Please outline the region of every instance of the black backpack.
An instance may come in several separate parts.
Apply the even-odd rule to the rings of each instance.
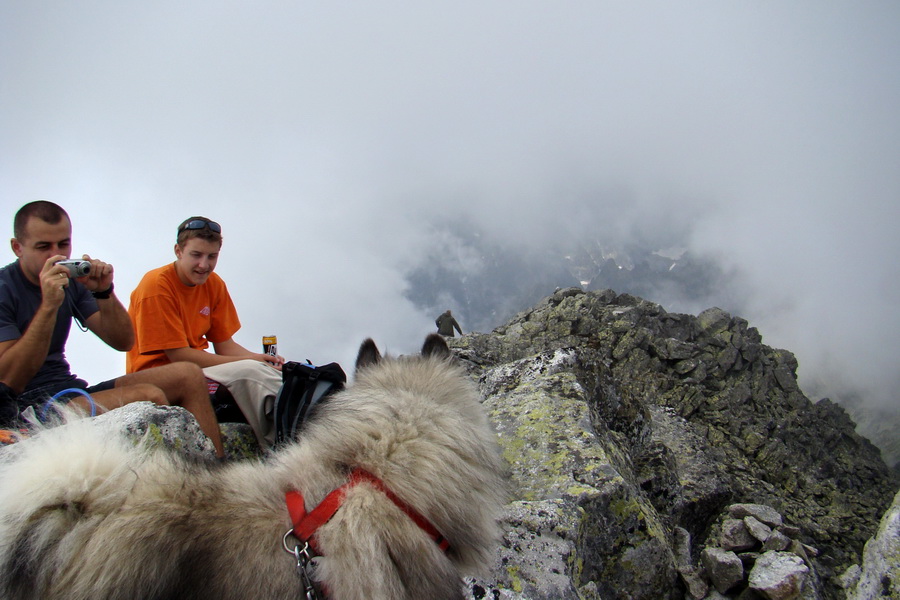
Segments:
[[[275,400],[274,413],[276,446],[294,439],[298,431],[314,407],[333,393],[344,388],[347,378],[339,364],[331,363],[321,366],[290,361],[283,364],[282,369],[283,384]]]
[[[17,401],[17,397],[13,390],[4,383],[0,382],[0,427],[10,427],[17,424],[19,413],[19,409]]]

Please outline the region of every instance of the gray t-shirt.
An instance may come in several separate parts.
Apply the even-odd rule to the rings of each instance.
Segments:
[[[71,280],[66,290],[66,299],[59,308],[56,322],[47,356],[42,366],[25,388],[25,392],[38,388],[78,380],[70,371],[70,366],[65,357],[65,346],[70,330],[72,318],[77,319],[83,326],[85,320],[99,310],[97,303],[88,290],[78,282]],[[17,260],[0,269],[0,342],[19,339],[27,329],[41,302],[41,289],[27,280]]]

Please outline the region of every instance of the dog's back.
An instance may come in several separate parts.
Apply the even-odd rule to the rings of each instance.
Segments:
[[[117,436],[103,435],[91,420],[81,419],[74,413],[68,413],[69,422],[63,426],[36,432],[35,436],[6,449],[0,467],[0,558],[0,597],[11,599],[58,597],[66,591],[59,586],[69,574],[70,565],[82,565],[85,571],[91,571],[90,556],[86,553],[97,527],[103,524],[106,518],[117,513],[132,494],[138,480],[137,468],[144,462],[146,451]]]
[[[42,432],[0,462],[0,597],[7,599],[176,598],[235,600],[300,597],[301,589],[295,563],[282,549],[281,535],[290,525],[283,493],[293,489],[302,492],[309,511],[332,490],[346,482],[348,472],[359,466],[380,479],[386,488],[432,524],[451,544],[446,554],[385,492],[366,482],[348,489],[339,512],[315,533],[321,553],[313,576],[325,584],[331,599],[448,599],[461,597],[460,573],[474,573],[489,565],[499,534],[496,519],[505,498],[497,445],[472,385],[446,358],[449,353],[442,339],[429,341],[423,357],[382,361],[372,343],[362,345],[355,384],[320,407],[301,433],[300,439],[263,463],[212,468],[186,463],[165,451],[151,452],[124,439],[99,432],[89,420]]]

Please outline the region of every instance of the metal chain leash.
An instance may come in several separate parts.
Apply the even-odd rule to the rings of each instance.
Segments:
[[[298,544],[291,549],[288,544],[288,537],[292,535],[293,529],[287,531],[283,538],[283,547],[286,552],[294,557],[296,561],[296,566],[303,588],[305,600],[324,600],[318,593],[308,572],[309,566],[313,559],[309,552],[310,548],[308,543],[304,543],[302,547]]]

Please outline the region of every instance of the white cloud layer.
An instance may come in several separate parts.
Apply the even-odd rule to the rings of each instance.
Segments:
[[[244,325],[236,340],[255,349],[262,335],[275,333],[288,359],[351,363],[358,343],[368,335],[393,352],[411,352],[434,320],[405,301],[403,275],[429,244],[426,227],[431,220],[465,215],[500,241],[535,246],[592,229],[619,238],[675,230],[687,232],[682,244],[739,272],[746,318],[761,330],[767,343],[795,351],[804,374],[840,371],[853,383],[869,385],[884,402],[895,402],[898,366],[898,219],[900,211],[900,5],[892,2],[590,2],[245,2],[31,2],[12,0],[0,4],[0,192],[6,219],[25,201],[50,198],[73,214],[76,249],[113,262],[124,299],[145,271],[171,260],[175,225],[191,214],[205,214],[223,223],[225,239],[219,270],[231,289]],[[75,332],[69,350],[75,371],[93,381],[121,374],[124,358]],[[603,223],[584,219],[603,207]]]

